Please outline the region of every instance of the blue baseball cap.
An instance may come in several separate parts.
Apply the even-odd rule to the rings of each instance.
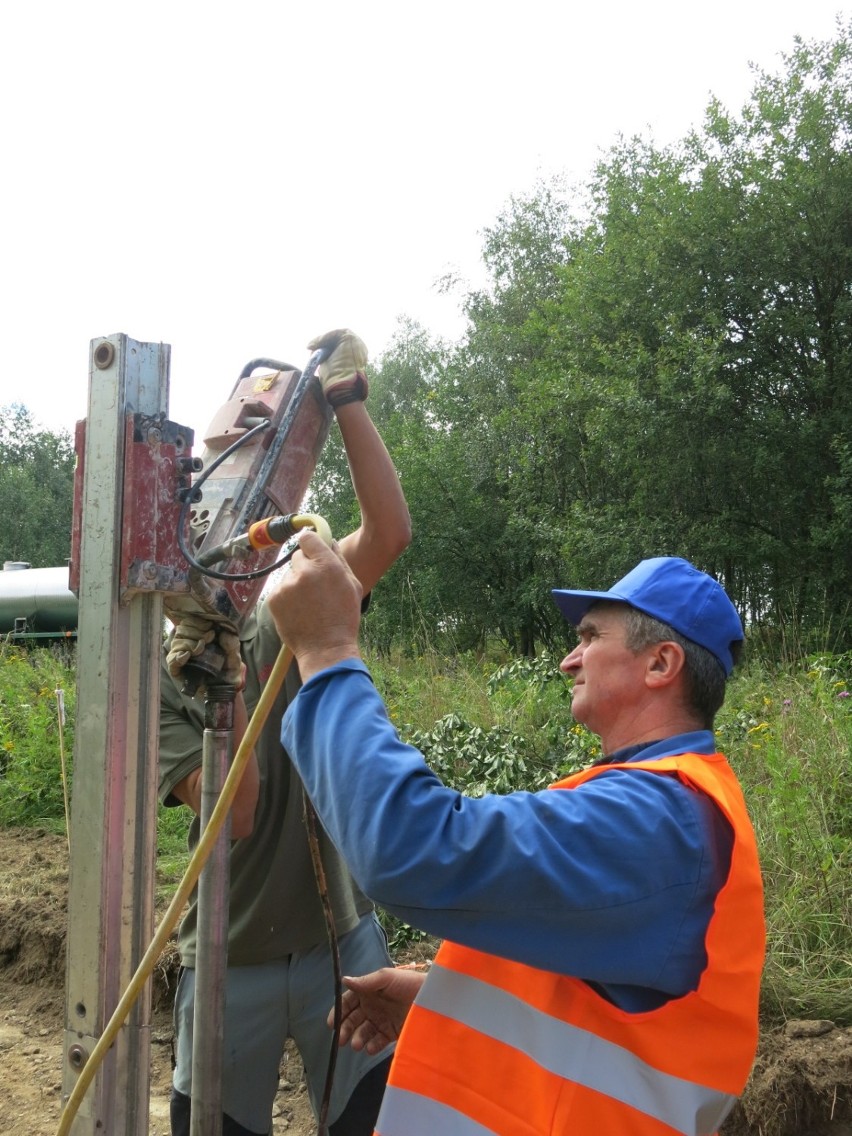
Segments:
[[[744,639],[742,624],[735,608],[724,590],[717,581],[684,559],[673,557],[659,557],[644,560],[606,592],[553,589],[552,595],[563,616],[576,626],[594,602],[605,600],[625,603],[671,626],[686,638],[709,650],[719,661],[728,676],[734,665],[732,646]]]

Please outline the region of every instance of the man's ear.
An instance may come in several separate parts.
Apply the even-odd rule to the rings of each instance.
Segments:
[[[646,671],[646,685],[652,688],[660,688],[670,685],[683,671],[685,664],[685,653],[680,645],[672,641],[662,641],[648,648],[648,655]]]

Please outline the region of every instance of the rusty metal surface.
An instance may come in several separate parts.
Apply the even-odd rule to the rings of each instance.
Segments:
[[[87,426],[76,434],[85,451],[76,475],[77,533],[75,544],[75,580],[79,601],[77,700],[70,838],[71,845],[63,1079],[63,1094],[67,1098],[143,957],[153,931],[160,644],[163,625],[163,597],[155,592],[135,594],[126,604],[119,601],[127,408],[132,406],[152,416],[166,411],[170,352],[167,344],[144,344],[119,335],[92,342]],[[150,1048],[150,986],[148,982],[85,1095],[71,1129],[73,1136],[102,1136],[105,1132],[141,1136],[148,1131]]]
[[[167,420],[164,415],[128,414],[125,426],[125,454],[122,511],[122,551],[120,571],[122,601],[126,601],[139,591],[155,591],[169,594],[188,592],[188,566],[178,547],[176,537],[181,508],[181,492],[190,488],[193,434],[191,429]]]
[[[233,435],[221,433],[230,421],[235,431],[245,432],[242,408],[249,404],[252,418],[257,417],[259,403],[268,408],[270,427],[232,455],[204,482],[201,501],[193,504],[190,519],[193,549],[197,552],[223,542],[266,516],[297,511],[304,499],[320,452],[327,436],[332,414],[314,378],[302,392],[298,391],[299,371],[284,371],[240,378],[227,405],[218,412],[205,435],[205,447],[200,458],[206,470],[233,441]],[[253,609],[266,580],[262,577],[254,580],[211,581],[214,609],[238,622]],[[274,548],[231,559],[226,565],[216,565],[231,575],[274,565],[279,549]],[[271,469],[264,471],[272,445],[279,449]]]

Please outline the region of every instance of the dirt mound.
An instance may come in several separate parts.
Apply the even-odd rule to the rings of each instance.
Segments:
[[[0,982],[21,985],[63,986],[65,980],[66,920],[68,897],[68,851],[65,839],[38,829],[0,830]],[[177,946],[172,941],[164,950],[152,976],[152,997],[154,1009],[170,1007],[179,965]]]
[[[52,984],[58,975],[64,975],[65,947],[65,915],[67,904],[67,860],[60,839],[36,831],[23,830],[12,840],[4,840],[0,873],[0,963],[4,982]]]
[[[55,1136],[62,1108],[62,1057],[65,1005],[64,997],[68,887],[68,848],[65,839],[36,829],[0,829],[0,1069],[0,1136],[26,1132],[30,1136]],[[152,976],[151,1092],[149,1136],[168,1136],[172,1030],[170,1012],[180,959],[173,942],[163,951]],[[317,1130],[309,1108],[298,1052],[290,1047],[282,1064],[282,1080],[274,1111],[273,1136],[311,1136]]]
[[[5,1076],[0,1081],[0,1134],[26,1131],[32,1136],[53,1136],[61,1110],[61,1065],[64,1016],[65,930],[67,906],[67,846],[64,839],[38,830],[0,830],[0,1052]],[[830,1022],[788,1022],[784,1028],[764,1028],[754,1069],[743,1098],[723,1128],[724,1136],[852,1136],[852,1029],[839,1029]],[[164,952],[154,976],[154,1028],[152,1034],[152,1084],[150,1136],[167,1136],[171,1030],[169,1011],[179,961],[173,945]],[[308,1136],[316,1130],[308,1108],[297,1053],[289,1050],[276,1108],[275,1135]]]
[[[748,1133],[759,1133],[763,1136],[795,1136],[805,1133],[811,1136],[852,1136],[852,1029],[839,1029],[830,1021],[789,1021],[783,1029],[765,1030],[749,1083],[738,1110],[738,1114],[725,1129],[726,1136],[744,1136]]]

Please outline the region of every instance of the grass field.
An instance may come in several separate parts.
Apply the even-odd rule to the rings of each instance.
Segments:
[[[852,657],[820,655],[778,668],[754,660],[733,678],[717,724],[718,743],[740,777],[757,834],[765,883],[768,951],[763,988],[763,1011],[768,1018],[815,1017],[852,1025]],[[469,794],[542,788],[558,776],[594,760],[597,740],[570,719],[570,689],[553,658],[483,661],[480,657],[432,653],[413,658],[401,655],[370,659],[372,671],[401,737],[416,744],[447,783]],[[45,649],[28,650],[6,644],[0,647],[0,826],[39,826],[65,831],[65,797],[62,771],[64,751],[68,791],[73,793],[73,760],[75,671],[72,657]],[[186,863],[187,809],[161,810],[158,831],[159,873],[165,893],[176,884]],[[65,723],[60,735],[58,690],[64,703]],[[393,933],[401,943],[410,930],[394,926]]]

